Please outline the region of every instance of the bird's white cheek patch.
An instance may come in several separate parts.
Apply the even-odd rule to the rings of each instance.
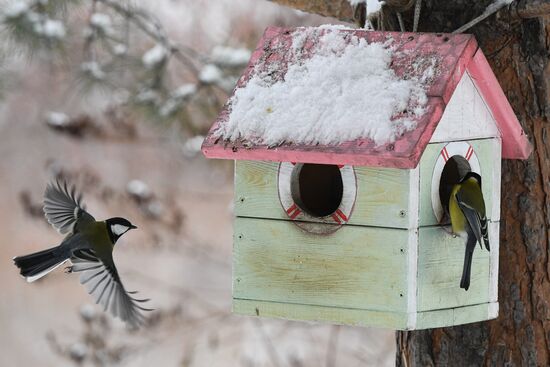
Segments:
[[[111,229],[112,233],[118,236],[122,235],[123,234],[130,229],[127,227],[123,225],[117,224],[115,224],[111,226]]]

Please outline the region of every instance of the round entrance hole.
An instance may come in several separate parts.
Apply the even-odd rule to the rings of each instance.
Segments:
[[[449,212],[449,200],[454,185],[460,182],[463,177],[469,172],[471,171],[471,167],[468,161],[462,155],[454,155],[446,162],[441,175],[439,190],[439,195],[441,202],[447,216]]]
[[[324,217],[333,214],[339,207],[341,203],[343,195],[343,185],[342,176],[339,168],[335,165],[311,164],[296,164],[292,172],[291,179],[291,194],[294,201],[303,211],[312,216],[317,217]]]

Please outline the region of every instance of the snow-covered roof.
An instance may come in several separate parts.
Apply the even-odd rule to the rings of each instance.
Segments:
[[[206,156],[212,158],[283,161],[413,168],[417,165],[461,77],[467,69],[491,110],[502,134],[504,158],[526,158],[530,151],[530,146],[511,108],[478,46],[473,36],[465,35],[377,32],[330,26],[294,29],[268,28],[253,55],[232,96],[228,101],[204,142],[203,151]]]

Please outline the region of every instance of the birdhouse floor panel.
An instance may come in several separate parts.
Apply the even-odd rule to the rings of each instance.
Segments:
[[[411,171],[407,170],[384,168],[354,167],[357,190],[355,203],[347,224],[401,228],[408,228],[410,220],[409,197],[409,188],[411,176]],[[280,200],[277,188],[279,163],[262,161],[236,161],[235,176],[235,215],[243,217],[277,219],[290,220]],[[324,222],[313,217],[309,217],[304,220]]]
[[[236,218],[235,225],[233,292],[235,298],[324,306],[352,308],[385,311],[407,311],[407,282],[408,252],[407,248],[408,230],[353,226],[344,226],[338,231],[330,235],[318,235],[305,232],[289,221],[245,218]]]
[[[493,303],[485,303],[447,309],[419,312],[416,317],[416,323],[415,330],[453,326],[494,319],[498,316],[498,312],[496,313],[492,310],[498,310],[498,302]]]
[[[233,298],[233,312],[240,315],[266,317],[303,321],[324,322],[354,326],[362,326],[393,329],[398,330],[419,330],[423,329],[445,327],[494,319],[498,315],[493,311],[498,309],[498,303],[487,303],[455,308],[416,313],[416,324],[413,328],[407,325],[409,314],[402,312],[379,311],[320,306],[251,300]]]
[[[408,314],[404,312],[393,312],[321,306],[253,300],[249,300],[233,298],[233,312],[240,315],[266,317],[303,321],[328,322],[338,324],[356,326],[363,326],[403,330],[407,328],[407,322]]]

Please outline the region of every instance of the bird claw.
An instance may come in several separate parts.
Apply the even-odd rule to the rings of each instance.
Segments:
[[[67,266],[66,268],[65,266],[64,273],[72,273],[73,271],[73,267],[71,266]]]

